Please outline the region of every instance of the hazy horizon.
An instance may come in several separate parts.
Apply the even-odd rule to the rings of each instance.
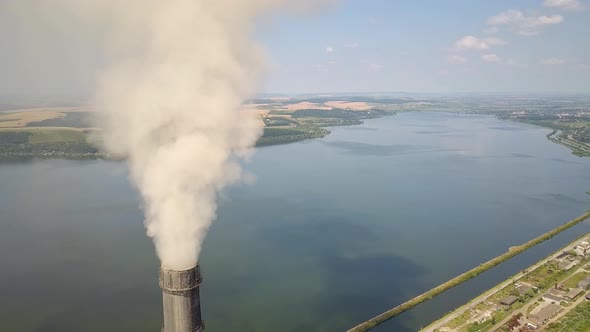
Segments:
[[[436,1],[432,0],[419,3],[402,3],[380,0],[344,0],[315,11],[301,20],[285,10],[271,20],[258,20],[254,37],[263,45],[270,60],[262,86],[257,90],[261,93],[285,94],[336,93],[372,93],[376,91],[402,91],[406,93],[436,93],[583,94],[590,93],[587,77],[590,72],[590,46],[585,40],[590,31],[588,3],[580,0],[555,1],[541,0],[474,2],[463,0]],[[97,74],[116,60],[107,41],[109,32],[108,22],[85,17],[60,5],[68,0],[61,0],[50,4],[29,0],[0,2],[0,37],[4,41],[3,50],[0,54],[0,94],[59,94],[92,95]]]

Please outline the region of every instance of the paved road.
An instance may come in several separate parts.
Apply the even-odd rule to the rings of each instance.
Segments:
[[[513,312],[506,318],[497,324],[495,325],[498,327],[502,326],[510,320],[513,316],[519,314],[517,313],[522,313],[526,318],[527,313],[527,309],[547,292],[541,292],[541,293],[528,302],[525,306]],[[574,302],[568,307],[562,307],[565,309],[544,325],[545,326],[551,322],[557,321],[560,318],[574,308],[580,303],[584,301],[585,297],[584,295],[580,295],[579,299]],[[567,278],[571,277],[577,273],[583,271],[587,271],[582,263],[577,269],[567,276]],[[563,282],[565,280],[559,280]]]
[[[457,309],[452,313],[442,318],[441,320],[437,321],[421,331],[424,332],[434,332],[434,330],[446,326],[451,321],[476,306],[480,303],[486,301],[491,296],[500,290],[525,276],[525,274],[520,274],[520,275],[507,280],[474,299],[464,306]],[[577,244],[580,239],[576,239],[574,242],[550,255],[550,256],[538,262],[526,270],[532,271],[551,260],[556,254],[558,252],[566,251],[572,249]],[[541,293],[522,308],[516,311],[495,326],[500,326],[506,322],[515,314],[528,307],[532,303],[542,296]]]
[[[572,302],[570,306],[566,307],[563,308],[566,310],[564,310],[558,314],[548,322],[547,323],[546,325],[557,321],[569,312],[575,308],[581,303],[585,301],[585,296],[583,296],[587,293],[583,292],[576,301]],[[588,272],[588,270],[583,267],[582,267],[577,270],[574,274],[580,272],[580,271],[584,271]]]

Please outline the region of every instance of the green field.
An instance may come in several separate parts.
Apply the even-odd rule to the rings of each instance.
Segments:
[[[258,141],[256,145],[259,146],[265,146],[289,143],[308,139],[324,137],[330,133],[328,130],[322,128],[310,126],[298,126],[294,127],[265,127],[263,136]]]
[[[559,322],[549,324],[545,330],[545,331],[550,332],[590,332],[590,302],[587,301],[580,304],[574,309],[563,317]]]
[[[88,139],[88,134],[84,131],[78,130],[74,128],[85,128],[96,121],[96,115],[88,112],[64,112],[65,116],[27,123],[27,127],[0,129],[0,158],[26,157],[75,158],[95,158],[104,157]],[[324,137],[331,132],[323,127],[361,124],[363,119],[374,118],[394,113],[381,110],[355,111],[336,109],[330,111],[310,109],[308,110],[286,111],[272,111],[273,116],[262,116],[265,125],[263,134],[256,144],[257,147],[290,143],[304,140]]]
[[[0,145],[19,144],[35,144],[59,142],[86,141],[86,133],[81,131],[64,129],[28,128],[18,129],[19,130],[11,129],[0,129]]]
[[[9,129],[0,130],[0,159],[11,160],[15,158],[30,158],[34,157],[47,158],[55,158],[78,159],[99,158],[102,156],[96,147],[91,144],[87,141],[87,134],[81,131],[61,129],[35,128],[17,129]]]
[[[565,282],[564,285],[569,288],[573,288],[577,287],[577,283],[587,277],[590,273],[582,272],[576,274]]]
[[[51,130],[53,129],[42,129],[40,130],[30,130],[29,132],[32,134],[29,139],[29,144],[35,144],[57,142],[86,141],[86,134],[80,131],[61,129]]]

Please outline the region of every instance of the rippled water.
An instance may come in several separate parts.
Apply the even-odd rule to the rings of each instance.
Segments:
[[[547,129],[480,116],[433,113],[404,113],[396,116],[366,121],[362,126],[335,128],[327,138],[259,149],[247,168],[257,179],[255,183],[232,188],[222,196],[219,217],[206,241],[201,262],[205,280],[202,286],[203,314],[209,331],[342,331],[499,254],[585,212],[590,206],[590,160],[573,156],[569,150],[546,140]],[[119,162],[46,160],[39,162],[0,164],[0,331],[159,331],[161,298],[157,284],[157,263],[150,240],[146,239],[138,197],[127,181],[125,165]],[[380,327],[377,331],[414,331],[487,288],[518,271],[590,229],[585,222],[530,251]]]

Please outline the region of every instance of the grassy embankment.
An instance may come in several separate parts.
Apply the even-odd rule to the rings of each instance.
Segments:
[[[509,259],[543,242],[589,218],[590,216],[590,210],[579,217],[572,220],[519,246],[510,247],[507,252],[474,268],[424,293],[417,296],[412,299],[358,325],[346,332],[355,332],[368,331],[385,322],[416,306],[421,303],[426,301],[466,281],[471,279]]]
[[[554,120],[520,120],[527,123],[552,129],[554,130],[546,136],[548,139],[553,142],[567,147],[572,150],[572,154],[583,157],[590,157],[590,122],[584,121],[569,122]],[[557,132],[559,131],[563,132],[560,134]]]
[[[582,279],[586,272],[579,273],[576,269],[566,270],[560,269],[556,263],[549,259],[559,252],[563,252],[574,243],[579,241],[588,236],[588,234],[584,234],[542,259],[537,263],[532,266],[535,266],[544,261],[549,260],[531,271],[528,269],[508,278],[503,282],[468,302],[461,307],[454,310],[437,321],[430,324],[427,328],[437,325],[450,315],[459,310],[465,310],[462,314],[445,323],[444,326],[462,331],[487,331],[492,328],[494,328],[495,322],[501,321],[510,315],[515,311],[530,303],[536,294],[550,288],[558,282],[563,282],[568,288],[575,288],[578,281]],[[505,310],[498,311],[492,308],[508,295],[515,295],[520,299]],[[467,324],[477,310],[480,312],[489,311],[493,312],[492,319],[481,323],[475,322]],[[522,295],[515,289],[514,284],[516,280],[535,285],[538,289],[532,289],[527,294]],[[538,302],[533,302],[527,309],[528,314],[536,307],[541,304]],[[512,279],[512,283],[499,290],[499,286]],[[588,259],[583,259],[581,265],[587,264]]]
[[[590,145],[568,138],[568,135],[563,133],[559,134],[557,129],[555,129],[545,137],[555,143],[560,144],[567,147],[572,150],[572,154],[582,157],[586,157],[590,156]]]

